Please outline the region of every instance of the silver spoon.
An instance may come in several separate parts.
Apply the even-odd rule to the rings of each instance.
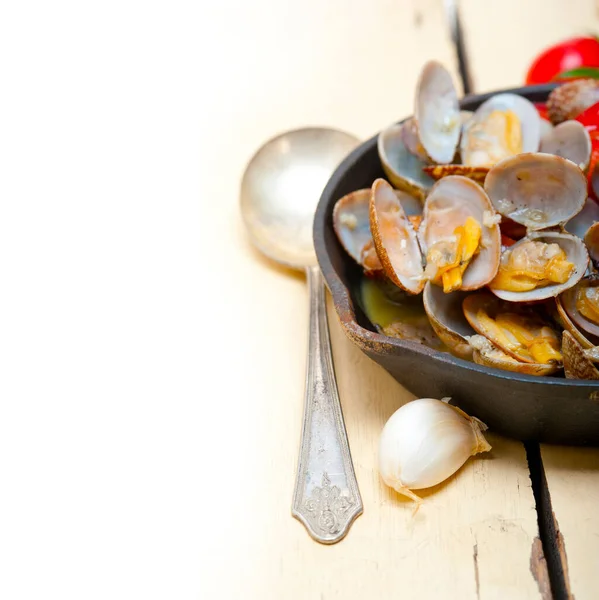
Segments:
[[[306,376],[304,417],[292,510],[292,515],[302,522],[316,541],[328,544],[338,542],[346,535],[354,519],[362,513],[363,507],[352,462],[335,378],[326,312],[324,283],[313,248],[312,231],[314,213],[321,193],[334,170],[345,156],[359,143],[357,139],[343,132],[324,128],[304,128],[282,134],[263,145],[251,159],[244,174],[241,187],[241,210],[245,224],[253,242],[264,254],[285,265],[306,271],[310,296],[309,349]]]

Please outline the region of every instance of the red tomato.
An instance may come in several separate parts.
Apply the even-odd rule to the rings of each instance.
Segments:
[[[566,40],[547,49],[539,55],[530,66],[526,76],[526,84],[531,85],[549,82],[556,76],[561,73],[584,66],[591,67],[599,67],[599,41],[593,37],[579,37]]]

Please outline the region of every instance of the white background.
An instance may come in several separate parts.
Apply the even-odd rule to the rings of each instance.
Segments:
[[[5,600],[25,598],[198,598],[201,592],[200,569],[208,543],[201,524],[209,487],[221,485],[223,478],[212,479],[218,463],[206,460],[206,426],[220,397],[202,348],[217,328],[204,329],[203,300],[213,286],[201,268],[208,259],[200,247],[202,219],[199,167],[203,159],[202,128],[209,107],[203,99],[210,86],[203,10],[200,3],[109,1],[97,2],[4,2],[0,16],[0,386],[0,596]],[[226,431],[226,422],[210,424]]]

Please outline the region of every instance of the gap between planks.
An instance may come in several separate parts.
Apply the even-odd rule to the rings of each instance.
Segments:
[[[535,442],[524,442],[536,508],[539,531],[539,545],[533,547],[531,558],[531,570],[538,584],[544,599],[551,598],[558,600],[572,598],[568,576],[567,563],[563,537],[560,532],[551,505],[551,499],[541,457],[539,444]],[[457,0],[446,0],[445,7],[447,22],[458,65],[458,71],[464,95],[474,93],[469,65],[468,48],[464,35]],[[475,568],[477,593],[478,596],[478,552],[475,544],[473,555]],[[549,581],[545,581],[548,574]]]

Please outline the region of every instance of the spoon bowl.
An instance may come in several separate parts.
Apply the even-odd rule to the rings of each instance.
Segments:
[[[247,229],[254,244],[265,254],[276,261],[298,270],[317,263],[314,249],[312,232],[314,215],[319,198],[329,178],[344,157],[358,145],[358,140],[349,134],[333,129],[312,127],[294,130],[281,134],[265,143],[252,157],[243,176],[241,187],[241,211]]]

